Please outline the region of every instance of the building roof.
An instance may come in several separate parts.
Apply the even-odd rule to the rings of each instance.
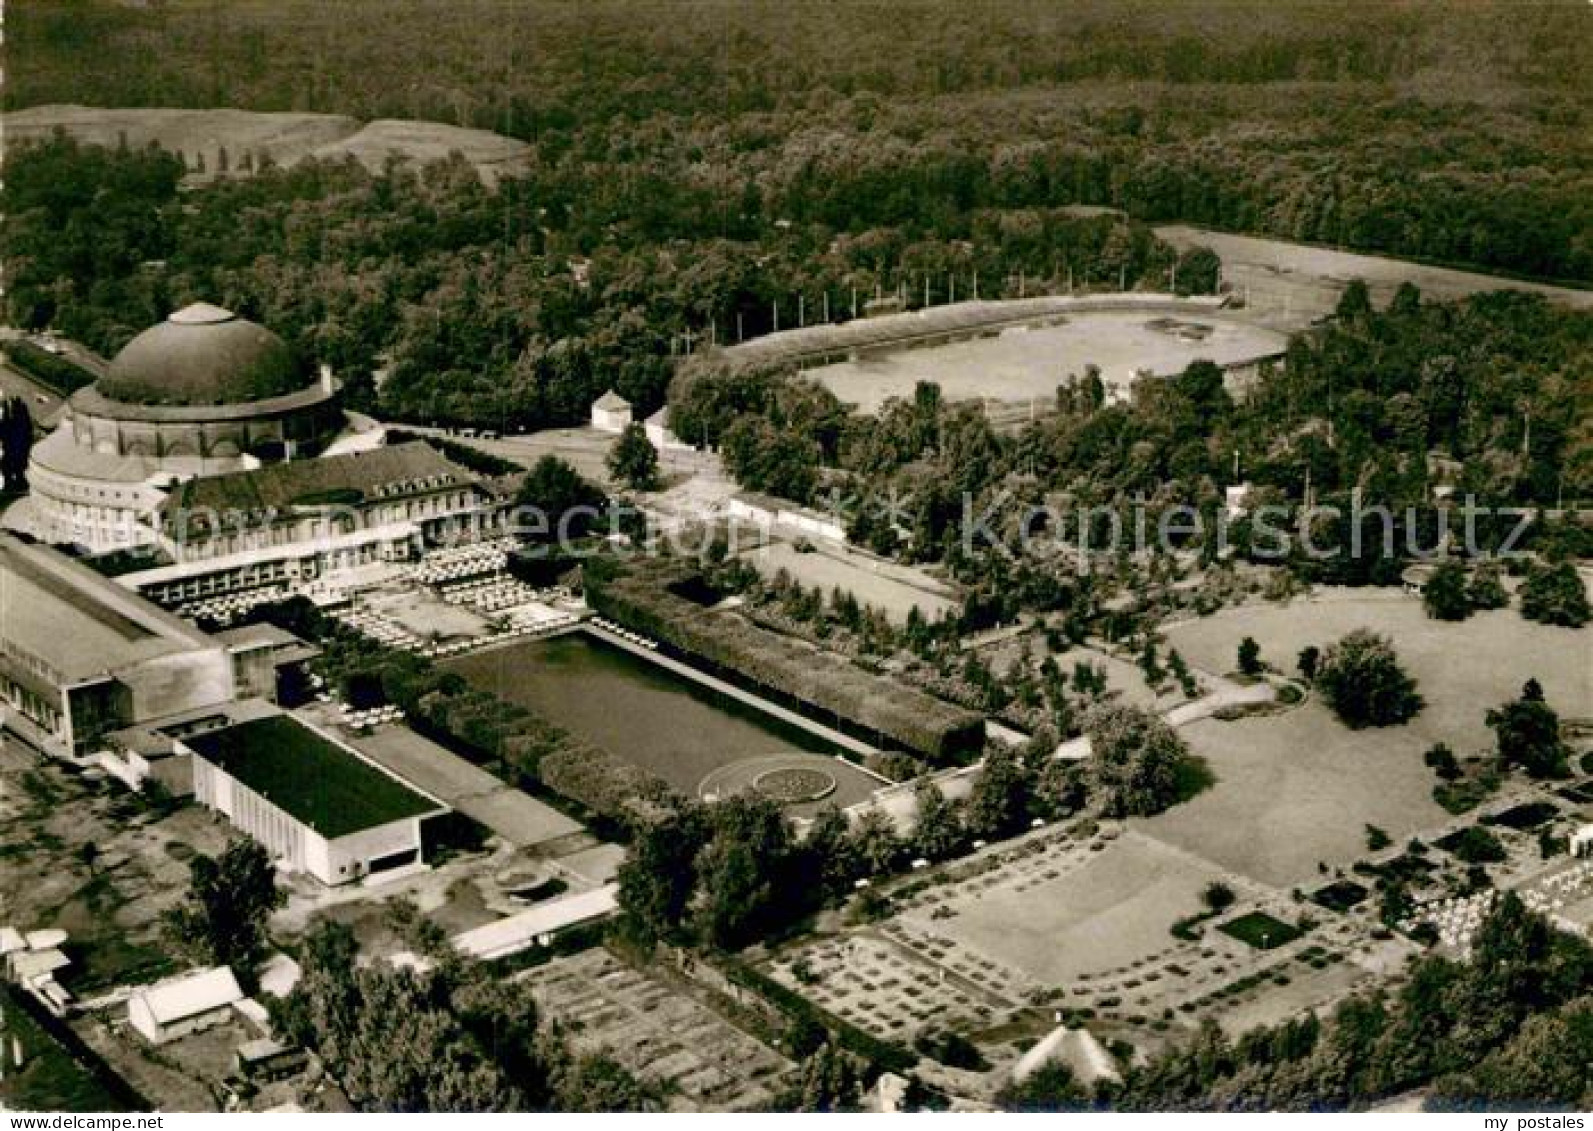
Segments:
[[[613,914],[618,909],[617,884],[609,884],[600,888],[549,901],[527,910],[454,936],[452,945],[463,955],[486,959],[514,952],[528,946],[540,936]]]
[[[99,393],[112,400],[137,404],[210,405],[257,401],[294,392],[305,384],[291,351],[278,335],[223,308],[198,302],[170,315],[167,320],[138,334],[112,359],[106,376],[96,383]]]
[[[444,806],[413,789],[343,745],[287,714],[275,714],[183,739],[188,749],[329,840],[403,819],[441,812]]]
[[[593,410],[610,411],[617,411],[631,408],[630,403],[611,389],[605,392],[593,405]]]
[[[238,653],[270,649],[274,663],[281,665],[308,661],[320,655],[321,649],[306,642],[287,630],[268,622],[258,622],[216,632],[213,636],[233,653]]]
[[[664,405],[646,419],[645,424],[667,429],[669,420],[669,409],[668,405]]]
[[[69,937],[67,930],[59,928],[46,928],[28,932],[25,937],[27,945],[30,950],[39,951],[62,947],[67,941]]]
[[[422,494],[453,485],[477,483],[477,475],[455,464],[422,439],[365,451],[273,464],[255,469],[187,480],[174,489],[161,506],[168,524],[183,511],[237,516],[320,506],[355,506],[368,501]]]
[[[28,950],[11,954],[8,959],[14,977],[22,981],[53,973],[70,965],[70,960],[60,949],[52,948],[41,950]]]
[[[214,647],[213,642],[197,629],[141,597],[53,549],[0,533],[0,639],[5,650],[21,654],[50,670],[50,678],[62,683],[85,680],[170,654]]]
[[[1068,1066],[1081,1084],[1088,1087],[1101,1079],[1120,1080],[1121,1076],[1110,1054],[1090,1031],[1082,1028],[1072,1029],[1062,1024],[1021,1056],[1012,1069],[1012,1077],[1015,1082],[1021,1082],[1046,1063],[1059,1062]]]
[[[135,993],[129,1004],[140,999],[157,1023],[168,1024],[180,1021],[231,1005],[245,997],[231,969],[224,965],[181,977]]]

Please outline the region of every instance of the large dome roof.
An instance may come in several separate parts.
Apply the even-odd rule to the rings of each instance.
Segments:
[[[272,332],[229,311],[207,303],[197,303],[171,314],[166,321],[137,334],[113,359],[106,375],[96,383],[97,392],[112,400],[131,404],[200,406],[252,402],[293,392],[305,384],[287,344]]]

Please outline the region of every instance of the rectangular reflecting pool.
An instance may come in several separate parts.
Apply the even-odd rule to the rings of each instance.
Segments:
[[[863,800],[882,784],[858,768],[832,757],[836,750],[819,738],[597,638],[578,632],[490,649],[445,661],[442,666],[463,676],[473,685],[492,692],[649,771],[689,797],[726,793],[753,786],[791,800],[790,812],[805,817],[830,800],[844,807]],[[819,801],[797,800],[826,789],[823,774],[834,783]]]

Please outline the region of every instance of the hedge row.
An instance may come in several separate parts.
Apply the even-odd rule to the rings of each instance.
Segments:
[[[805,1020],[828,1030],[842,1048],[859,1056],[880,1070],[902,1074],[911,1070],[920,1058],[900,1044],[877,1038],[837,1016],[815,1005],[802,995],[758,970],[733,959],[720,961],[720,968],[729,980],[762,997],[792,1021]]]
[[[5,344],[4,351],[11,364],[61,397],[65,397],[95,381],[94,374],[66,358],[52,354],[31,342],[21,339],[15,339]]]
[[[758,627],[740,616],[706,613],[702,607],[673,591],[692,577],[668,566],[636,563],[628,566],[604,562],[602,568],[584,570],[587,601],[599,614],[739,677],[779,700],[794,701],[825,716],[841,717],[879,739],[943,762],[983,745],[984,721],[980,714],[942,702],[888,677],[870,674],[811,645]]]
[[[672,792],[669,786],[654,775],[604,749],[576,740],[540,757],[538,778],[546,787],[608,817],[624,821],[636,816],[651,802],[660,801]]]

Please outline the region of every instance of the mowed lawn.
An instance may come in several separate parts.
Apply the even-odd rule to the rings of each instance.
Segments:
[[[1201,909],[1200,893],[1208,883],[1222,878],[1221,871],[1141,837],[1127,836],[1110,843],[1082,866],[1020,892],[1007,885],[978,893],[964,893],[951,903],[958,914],[942,920],[914,914],[918,926],[933,934],[947,937],[1025,973],[1043,985],[1065,985],[1083,976],[1104,973],[1167,950],[1175,941],[1169,933],[1174,922]]]
[[[1197,666],[1229,668],[1240,638],[1251,634],[1274,666],[1291,668],[1299,650],[1309,644],[1323,645],[1363,625],[1388,635],[1428,701],[1424,712],[1406,726],[1353,731],[1340,723],[1317,699],[1282,715],[1224,722],[1210,718],[1179,730],[1215,773],[1219,782],[1194,800],[1139,825],[1145,832],[1264,882],[1285,886],[1308,883],[1318,875],[1318,864],[1343,865],[1365,854],[1365,825],[1376,825],[1398,841],[1448,819],[1430,796],[1436,778],[1422,762],[1423,751],[1442,740],[1464,755],[1492,750],[1492,735],[1482,719],[1486,710],[1517,693],[1526,675],[1536,675],[1563,716],[1589,715],[1588,656],[1593,634],[1531,624],[1510,609],[1479,615],[1460,625],[1429,621],[1417,600],[1389,593],[1331,591],[1312,601],[1231,610],[1167,629],[1168,640]]]
[[[1391,639],[1402,664],[1417,680],[1427,708],[1405,729],[1418,734],[1428,743],[1445,741],[1462,755],[1493,748],[1493,736],[1483,720],[1487,710],[1518,694],[1528,676],[1539,679],[1549,701],[1564,718],[1593,716],[1593,626],[1577,630],[1547,626],[1525,620],[1513,607],[1480,613],[1458,623],[1429,620],[1419,599],[1391,589],[1324,589],[1312,597],[1282,605],[1251,605],[1169,627],[1164,635],[1194,665],[1221,673],[1235,668],[1238,643],[1248,634],[1260,644],[1262,660],[1277,669],[1294,675],[1299,651],[1309,645],[1324,647],[1356,628],[1368,628]],[[1362,736],[1373,743],[1393,732],[1373,730]]]

